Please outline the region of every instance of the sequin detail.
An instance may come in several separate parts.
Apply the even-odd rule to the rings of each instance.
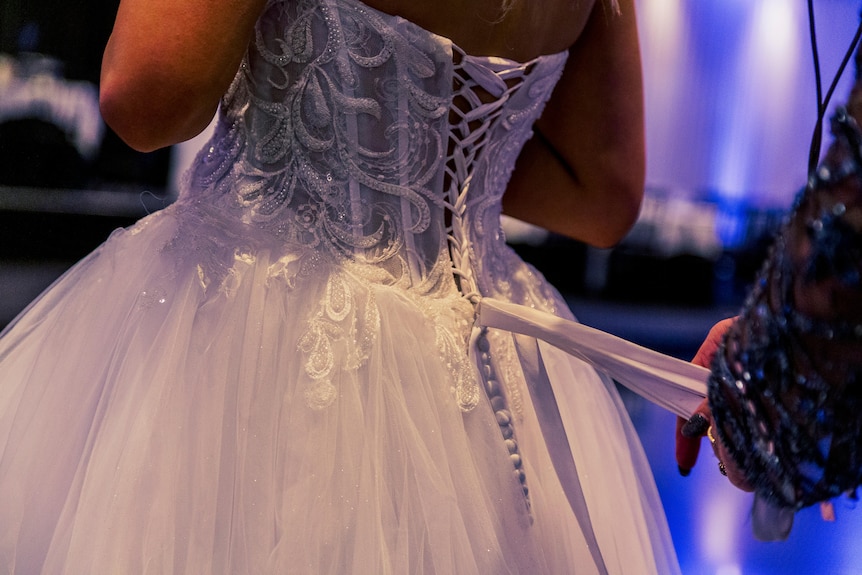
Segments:
[[[798,509],[855,489],[862,481],[862,419],[862,306],[862,222],[862,135],[855,121],[841,108],[831,122],[836,140],[807,188],[800,193],[793,214],[784,225],[737,322],[730,328],[716,357],[709,387],[710,404],[718,424],[716,431],[731,451],[733,458],[762,498],[777,506]],[[829,295],[825,306],[814,301],[823,294]],[[812,307],[816,317],[800,310]]]
[[[352,0],[269,0],[239,72],[223,100],[215,134],[192,168],[177,208],[193,212],[197,220],[177,234],[176,244],[198,246],[200,287],[209,295],[230,297],[237,289],[247,260],[266,250],[266,285],[315,290],[320,299],[310,308],[291,312],[307,314],[306,326],[295,344],[303,356],[304,400],[313,410],[331,407],[344,391],[340,386],[365,365],[382,328],[375,294],[390,288],[427,318],[441,362],[452,376],[444,383],[458,408],[468,412],[481,403],[482,389],[467,352],[472,321],[472,304],[485,295],[499,296],[553,310],[557,299],[519,261],[514,268],[499,224],[500,202],[517,156],[564,66],[566,53],[544,56],[527,63],[466,55],[461,49],[405,20],[385,15]],[[226,230],[245,248],[238,254],[213,244]],[[511,390],[509,411],[521,409],[518,391]],[[514,373],[516,368],[507,364],[495,368]]]

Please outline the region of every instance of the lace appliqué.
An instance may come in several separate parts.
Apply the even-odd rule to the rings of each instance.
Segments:
[[[354,371],[364,363],[380,329],[380,315],[371,290],[367,290],[367,296],[361,310],[356,306],[354,289],[349,279],[338,273],[332,273],[326,284],[324,298],[319,309],[309,321],[305,333],[299,340],[298,347],[306,356],[304,369],[310,380],[304,393],[307,404],[314,409],[322,409],[331,405],[338,398],[338,390],[332,381],[333,373],[336,368],[336,355],[334,348],[338,342],[343,342],[347,352],[342,369]]]
[[[445,76],[445,50],[426,35],[411,36],[360,3],[341,1],[300,0],[296,2],[270,1],[256,30],[254,43],[223,105],[223,120],[210,148],[199,158],[193,178],[223,207],[241,211],[243,221],[271,231],[287,244],[318,248],[337,261],[361,261],[393,270],[427,273],[442,246],[442,234],[433,218],[441,218],[442,199],[438,193],[443,153],[442,133],[449,102]],[[428,235],[416,250],[417,235]]]
[[[314,409],[321,409],[331,406],[337,399],[340,392],[336,383],[341,372],[355,372],[365,364],[381,329],[381,317],[375,293],[394,289],[399,290],[399,296],[408,298],[427,320],[426,324],[434,328],[434,341],[439,360],[450,374],[450,393],[462,411],[470,411],[478,405],[481,395],[475,372],[467,353],[473,310],[469,303],[454,292],[442,297],[430,295],[422,290],[401,290],[396,287],[383,286],[361,278],[354,273],[336,272],[328,277],[323,298],[319,307],[308,321],[306,329],[298,343],[298,349],[305,355],[304,370],[310,380],[304,392],[307,404]]]
[[[442,314],[459,313],[451,307],[453,301],[449,299],[432,301],[430,306],[426,306],[426,313],[430,319],[435,318],[436,343],[440,358],[446,365],[452,376],[452,384],[450,391],[455,399],[458,406],[463,412],[468,412],[474,409],[479,403],[481,396],[481,391],[468,354],[469,337],[472,317],[472,306],[461,306],[463,310],[455,321],[456,330],[448,329],[450,322],[444,322],[438,321]],[[463,304],[467,303],[459,298],[454,303]]]

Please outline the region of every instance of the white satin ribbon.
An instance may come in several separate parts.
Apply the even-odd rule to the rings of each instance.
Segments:
[[[597,369],[644,398],[686,419],[690,417],[707,393],[708,369],[649,349],[608,333],[525,306],[484,297],[478,304],[476,323],[481,326],[500,329],[537,338],[589,363]]]

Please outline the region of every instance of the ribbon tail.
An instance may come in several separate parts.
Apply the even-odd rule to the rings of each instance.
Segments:
[[[570,505],[578,522],[596,566],[602,574],[608,574],[590,518],[587,504],[579,478],[575,462],[548,374],[542,361],[537,342],[534,338],[513,333],[515,345],[527,383],[528,389],[538,417],[539,424],[555,469]]]
[[[685,418],[690,417],[707,393],[708,369],[657,352],[594,328],[535,309],[490,298],[483,298],[477,309],[477,322],[482,325],[501,329],[540,339],[592,365],[632,391],[665,409]]]

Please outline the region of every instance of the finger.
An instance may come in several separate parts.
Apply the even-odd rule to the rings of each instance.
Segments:
[[[736,466],[733,459],[724,443],[716,437],[714,442],[711,441],[713,449],[723,471],[732,485],[743,491],[750,492],[755,490],[747,480],[743,471]],[[713,429],[713,436],[715,436],[715,430]]]
[[[705,433],[711,422],[711,417],[707,400],[703,400],[689,420],[678,418],[676,428],[676,446],[675,455],[678,465],[680,475],[687,476],[696,463],[700,450],[701,438]]]
[[[701,345],[691,362],[697,365],[709,368],[726,332],[737,318],[732,317],[720,321],[712,327],[704,341]]]
[[[675,456],[678,466],[679,473],[684,477],[689,475],[697,460],[699,454],[701,441],[700,436],[693,438],[687,437],[682,434],[682,430],[688,421],[682,417],[678,417],[676,427],[676,443]]]
[[[710,424],[710,417],[708,412],[697,412],[688,420],[687,420],[680,430],[681,435],[686,438],[697,439],[701,438],[706,432]]]

